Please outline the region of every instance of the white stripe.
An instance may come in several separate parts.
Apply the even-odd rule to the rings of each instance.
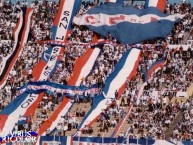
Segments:
[[[135,66],[135,64],[138,59],[140,54],[140,50],[135,48],[133,49],[132,49],[128,56],[124,65],[117,75],[112,81],[109,87],[109,89],[106,95],[107,98],[113,98],[114,96],[115,91],[119,89],[125,82],[126,81],[128,76],[130,75],[133,70]]]
[[[86,63],[83,67],[80,73],[78,80],[76,82],[76,86],[80,85],[80,84],[82,80],[80,79],[84,78],[88,77],[87,76],[91,71],[97,58],[100,53],[100,49],[98,48],[94,48],[94,49],[91,55]]]
[[[157,7],[158,3],[158,0],[149,0],[148,7]]]
[[[124,22],[136,23],[145,24],[149,23],[153,21],[152,18],[156,19],[157,20],[163,20],[176,21],[179,17],[180,19],[184,17],[184,15],[179,14],[171,15],[163,17],[157,16],[159,15],[151,14],[147,14],[142,16],[138,16],[134,14],[130,15],[121,14],[113,15],[109,15],[101,13],[97,14],[90,14],[92,15],[86,14],[80,17],[74,17],[73,22],[78,25],[91,25],[96,27],[105,25],[110,26],[115,25],[119,23]]]
[[[70,0],[70,2],[66,0],[65,0],[61,14],[59,22],[57,29],[57,34],[56,32],[55,40],[60,41],[64,41],[68,30],[68,28],[72,14],[75,1],[76,0]],[[61,40],[62,39],[57,39],[57,37],[60,38],[64,38]]]
[[[67,138],[67,144],[65,145],[71,145],[71,142],[72,138],[73,137],[69,136]]]

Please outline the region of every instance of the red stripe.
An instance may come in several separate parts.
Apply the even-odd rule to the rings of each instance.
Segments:
[[[37,106],[38,108],[39,103],[42,99],[44,95],[43,91],[42,93],[38,94],[37,98],[32,105],[29,106],[26,111],[24,115],[22,115],[27,117],[28,116],[33,116],[35,113]]]
[[[28,23],[27,19],[29,16],[29,14],[32,10],[32,8],[28,8],[26,11],[26,13],[25,18],[26,18],[24,30],[22,34],[21,43],[20,44],[17,52],[10,64],[4,78],[0,81],[0,85],[2,85],[7,78],[9,73],[17,60],[18,57],[20,52],[22,51],[23,44],[24,38],[26,32],[27,26],[27,21]]]
[[[39,63],[36,64],[33,69],[32,74],[32,75],[34,79],[34,81],[38,81],[39,77],[40,78],[42,71],[46,65],[46,62],[42,60],[40,60]]]
[[[158,0],[157,8],[161,11],[164,12],[164,11],[166,7],[166,0]]]
[[[90,49],[87,50],[84,55],[77,59],[74,67],[74,71],[73,72],[75,73],[73,73],[71,78],[70,79],[68,83],[70,85],[75,85],[75,83],[76,83],[78,79],[82,69],[85,64],[86,64],[90,57],[93,51],[94,50],[90,48]]]
[[[54,26],[58,26],[60,19],[60,18],[62,14],[63,6],[65,2],[65,0],[60,0],[59,8],[57,14],[53,23]]]
[[[3,129],[5,124],[8,117],[8,115],[5,115],[1,114],[0,117],[0,133]]]

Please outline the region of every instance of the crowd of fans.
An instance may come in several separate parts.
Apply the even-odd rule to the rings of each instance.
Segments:
[[[183,120],[179,122],[173,133],[172,138],[181,138],[181,135],[192,134],[192,110],[188,110],[187,103],[191,104],[191,99],[184,103],[177,100],[173,101],[170,97],[163,97],[160,93],[157,97],[151,92],[156,91],[163,91],[167,90],[185,92],[192,82],[193,70],[192,64],[193,53],[191,49],[185,51],[181,48],[174,50],[167,49],[167,44],[181,44],[192,27],[193,23],[191,15],[191,4],[174,5],[168,4],[165,13],[171,14],[178,13],[182,13],[187,15],[180,22],[176,24],[170,35],[165,39],[148,40],[146,43],[150,42],[154,45],[139,45],[142,49],[140,64],[136,74],[132,79],[127,81],[125,90],[120,98],[116,98],[102,114],[98,122],[98,132],[108,132],[108,128],[116,126],[126,113],[122,106],[128,106],[136,101],[135,95],[140,86],[145,80],[145,73],[155,61],[165,58],[166,62],[162,69],[152,75],[145,86],[145,90],[152,93],[148,95],[142,94],[139,101],[131,112],[128,118],[128,124],[132,124],[126,133],[132,137],[141,137],[160,138],[165,139],[164,132],[181,111],[184,113]],[[39,62],[43,53],[50,46],[38,44],[39,41],[50,40],[51,36],[51,28],[58,9],[58,4],[54,2],[41,1],[43,2],[34,1],[31,6],[34,8],[31,20],[30,28],[29,41],[23,46],[23,50],[8,78],[9,78],[5,86],[0,92],[0,109],[2,109],[11,101],[16,97],[16,89],[22,86],[29,81],[33,81],[32,73],[34,65]],[[73,72],[74,65],[77,59],[84,54],[89,47],[79,43],[89,43],[93,41],[94,32],[93,32],[82,26],[74,26],[72,32],[68,37],[69,44],[65,47],[65,51],[56,67],[55,71],[48,80],[52,82],[63,84],[67,84]],[[87,86],[97,83],[101,91],[104,86],[104,82],[111,72],[114,70],[115,66],[125,52],[132,47],[125,45],[117,44],[115,39],[109,35],[104,38],[109,41],[109,44],[105,44],[101,47],[102,51],[97,59],[93,70],[87,78],[83,78],[81,84]],[[18,12],[13,10],[15,7],[10,4],[5,4],[0,12],[0,40],[11,40],[11,43],[0,43],[0,62],[6,55],[10,53],[13,43],[13,30],[17,21],[18,16]],[[57,106],[63,100],[63,95],[56,92],[53,94],[44,94],[43,99],[39,103],[38,110],[30,123],[31,130],[38,130],[42,123],[47,119]],[[63,135],[72,128],[77,128],[80,122],[75,117],[84,116],[86,112],[82,108],[78,108],[74,114],[68,114],[62,117],[57,126],[57,131],[58,135]],[[94,3],[87,2],[83,2],[78,14],[81,15],[94,6]],[[95,130],[91,127],[85,126],[83,133],[90,134]],[[86,100],[81,100],[86,102],[90,101],[93,96],[89,93],[90,97]],[[79,99],[74,101],[77,103],[81,102]],[[143,8],[144,7],[136,5],[137,8]],[[51,132],[48,128],[47,135]]]
[[[191,97],[191,99],[187,101],[184,105],[184,107],[182,111],[182,120],[179,121],[176,126],[170,139],[173,140],[183,140],[188,141],[192,140],[193,136],[193,129],[192,124],[193,114],[192,116],[193,112],[193,100]]]

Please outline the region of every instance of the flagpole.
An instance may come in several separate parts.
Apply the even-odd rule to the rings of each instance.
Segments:
[[[126,145],[129,145],[129,136],[127,136],[127,140]]]
[[[137,136],[137,145],[138,145],[138,134]]]
[[[54,138],[53,138],[55,142],[55,137],[56,133],[54,133]]]
[[[104,138],[104,134],[103,132],[102,141],[102,145],[103,145],[103,144],[104,140],[103,142]]]
[[[78,132],[78,145],[79,145],[80,139],[80,134]]]

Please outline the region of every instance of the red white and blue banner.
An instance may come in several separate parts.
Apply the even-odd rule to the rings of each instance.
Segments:
[[[91,93],[98,94],[99,92],[98,85],[96,84],[89,87],[83,86],[72,86],[59,84],[51,82],[45,81],[41,82],[29,82],[25,85],[17,90],[17,94],[21,94],[25,92],[27,92],[31,94],[38,94],[42,92],[45,92],[49,94],[53,94],[55,92],[63,94],[64,96],[68,96],[71,97],[76,95],[83,96],[83,93],[86,92],[90,94]]]
[[[13,68],[14,65],[20,55],[22,51],[22,49],[24,45],[27,41],[30,28],[30,19],[33,12],[34,11],[30,8],[21,8],[21,10],[19,14],[19,19],[17,23],[13,33],[14,39],[14,44],[11,53],[9,54],[4,58],[3,59],[2,64],[0,64],[0,89],[4,86],[7,80],[9,74]]]
[[[144,41],[144,40],[153,39],[157,37],[165,37],[171,32],[176,21],[177,21],[184,17],[181,14],[169,15],[164,14],[157,9],[152,7],[145,9],[140,10],[135,8],[131,6],[123,6],[122,4],[112,3],[106,3],[106,4],[98,6],[95,7],[91,9],[85,14],[81,16],[78,16],[74,17],[73,22],[78,25],[84,25],[95,32],[103,36],[107,36],[109,33],[120,42],[126,44],[135,44]]]
[[[165,12],[164,11],[166,7],[166,0],[146,0],[145,3],[145,8],[151,7],[155,7],[158,8],[161,12]]]
[[[76,14],[81,4],[82,0],[71,0],[69,4],[69,1],[67,0],[61,0],[59,8],[58,13],[54,21],[52,29],[53,34],[52,35],[52,40],[58,41],[61,42],[65,42],[67,37],[70,32],[71,28],[72,19]]]
[[[111,73],[105,82],[105,86],[103,91],[103,95],[99,95],[94,97],[93,105],[89,111],[83,119],[79,127],[80,132],[85,126],[89,126],[95,122],[100,115],[102,111],[103,110],[107,108],[108,106],[112,104],[112,99],[115,99],[115,92],[117,89],[119,96],[124,91],[126,80],[129,80],[136,74],[138,65],[139,65],[140,57],[141,50],[140,50],[136,48],[132,48],[125,53],[115,67],[114,71]]]

